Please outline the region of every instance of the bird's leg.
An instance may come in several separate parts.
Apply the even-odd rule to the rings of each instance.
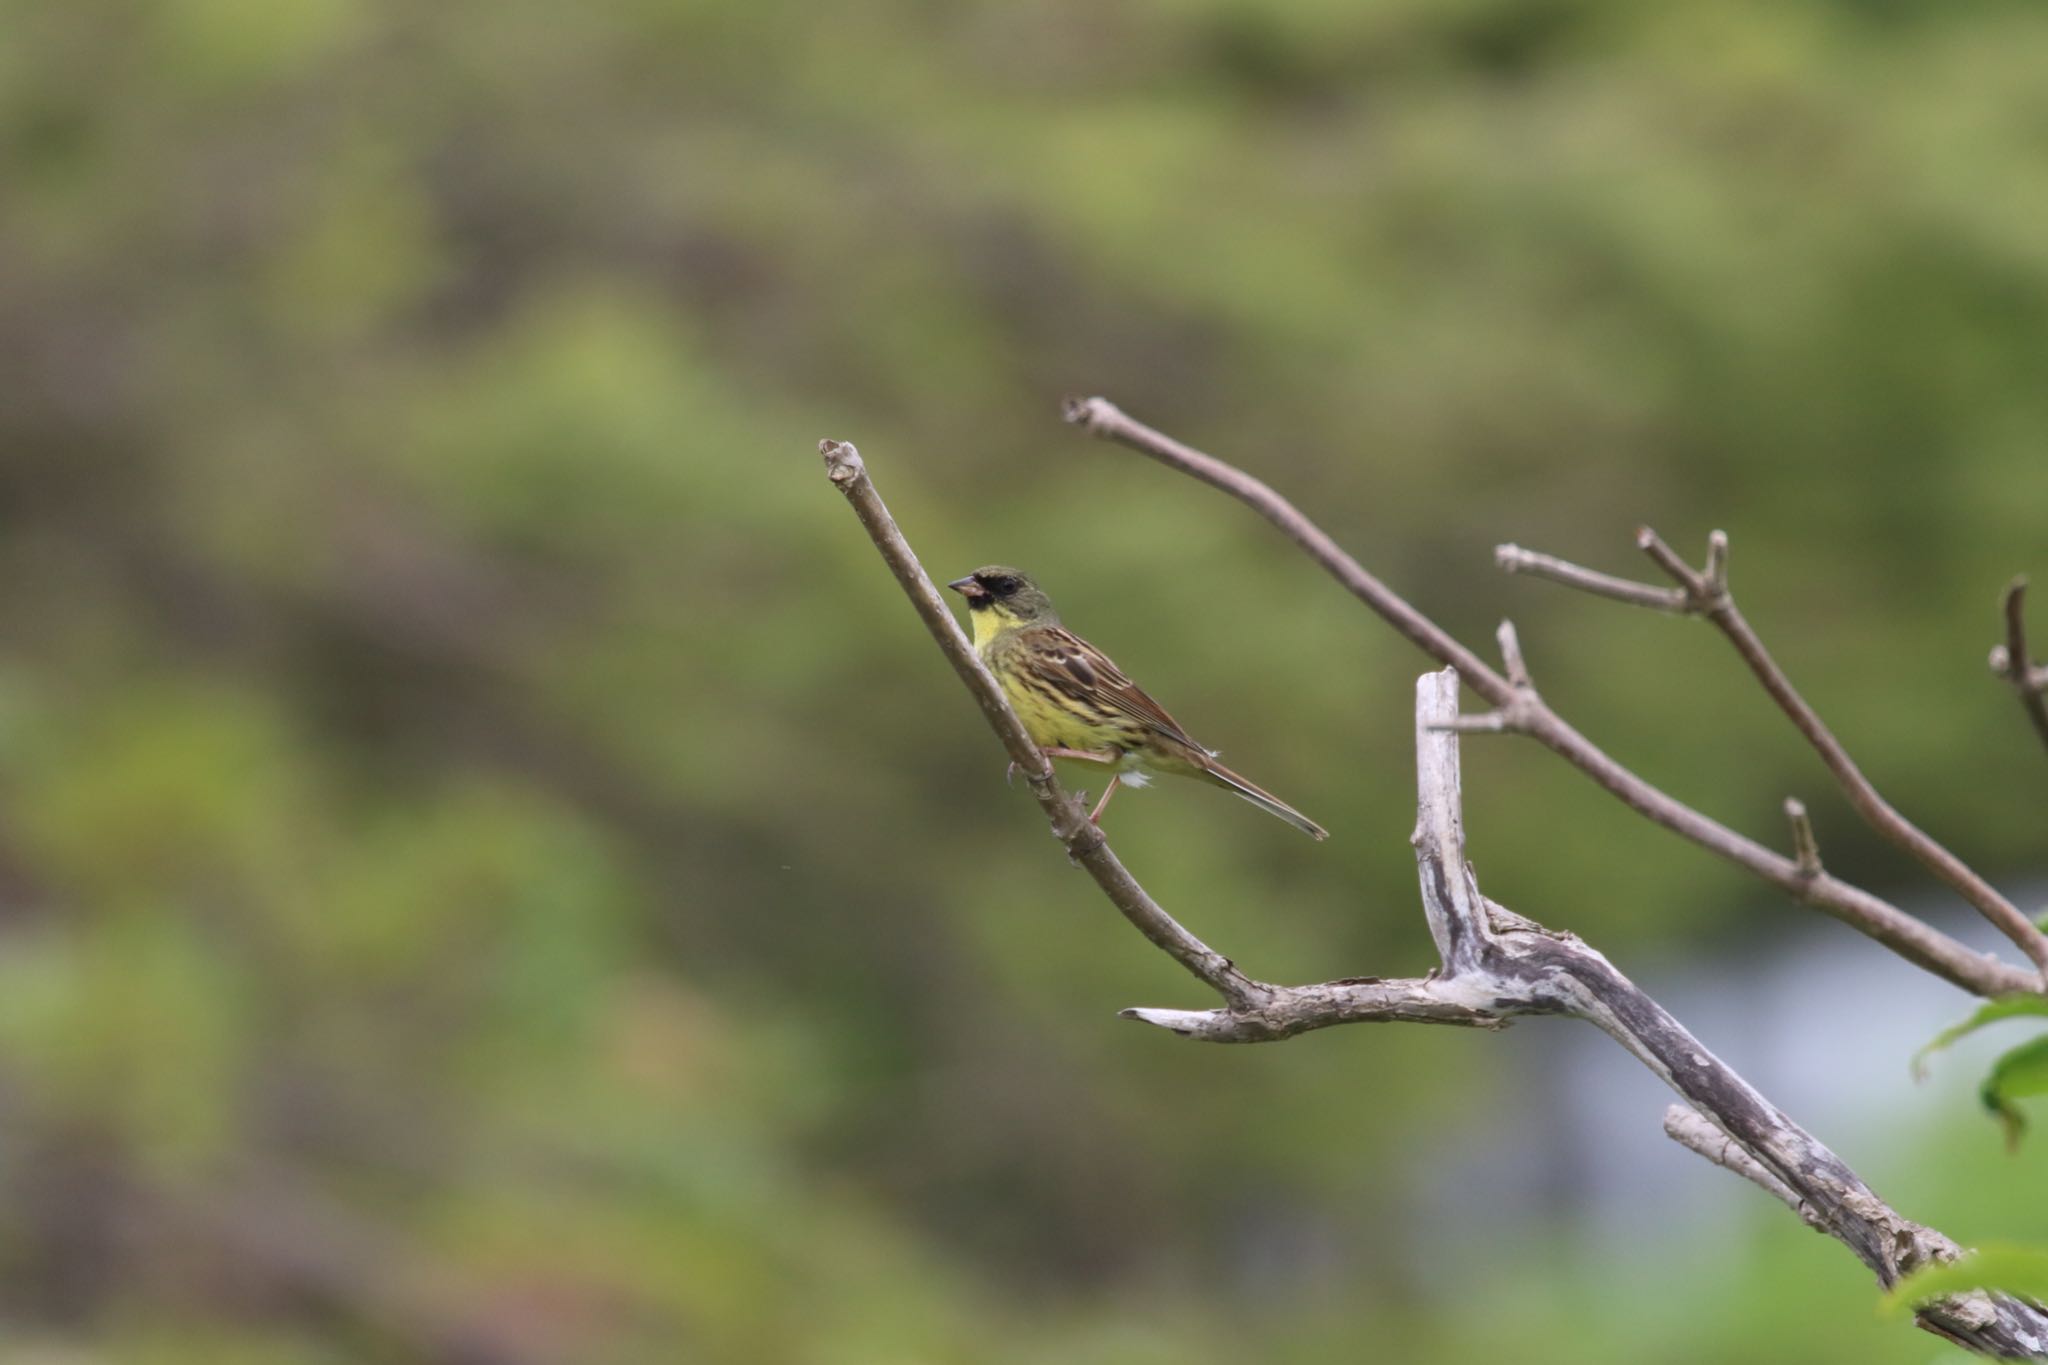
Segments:
[[[1091,812],[1089,818],[1091,822],[1099,825],[1101,815],[1121,782],[1121,774],[1112,775],[1109,783],[1102,796]]]

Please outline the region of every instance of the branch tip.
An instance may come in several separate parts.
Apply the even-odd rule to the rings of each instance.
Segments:
[[[1062,417],[1067,423],[1082,426],[1092,431],[1101,432],[1122,416],[1121,412],[1111,401],[1099,396],[1069,396],[1062,401]]]
[[[1729,539],[1725,531],[1717,529],[1710,532],[1705,576],[1708,590],[1716,596],[1724,596],[1727,592],[1727,566],[1729,546]]]
[[[1815,834],[1806,807],[1797,798],[1787,797],[1782,806],[1791,827],[1797,872],[1802,877],[1810,879],[1819,875],[1823,870]]]
[[[843,490],[864,473],[864,463],[853,443],[826,438],[819,442],[819,449],[825,463],[829,479]]]
[[[1201,1021],[1209,1012],[1130,1007],[1118,1011],[1119,1018],[1143,1023],[1168,1030],[1182,1036],[1188,1036],[1198,1031]]]

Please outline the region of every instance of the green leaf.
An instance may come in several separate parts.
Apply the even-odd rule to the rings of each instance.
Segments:
[[[1879,1312],[1890,1316],[1933,1298],[1980,1289],[2002,1292],[2039,1301],[2048,1301],[2048,1248],[1992,1243],[1955,1262],[1926,1265],[1900,1280],[1882,1299]]]
[[[1948,1047],[1961,1038],[1987,1025],[2004,1019],[2028,1015],[2048,1016],[2048,997],[2031,994],[2014,994],[1995,998],[1985,1003],[1966,1020],[1943,1031],[1915,1054],[1911,1064],[1915,1080],[1924,1080],[1926,1073],[1926,1060],[1932,1054]]]
[[[1998,1058],[1980,1089],[1980,1100],[2004,1125],[2008,1149],[2016,1149],[2025,1127],[2025,1117],[2012,1101],[2018,1098],[2048,1094],[2048,1035],[2043,1035],[2009,1050]]]

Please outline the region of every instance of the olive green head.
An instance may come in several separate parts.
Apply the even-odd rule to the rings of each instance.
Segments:
[[[991,565],[978,569],[968,576],[947,584],[966,599],[976,627],[977,638],[1020,626],[1057,624],[1058,617],[1048,596],[1022,571],[1007,566]]]

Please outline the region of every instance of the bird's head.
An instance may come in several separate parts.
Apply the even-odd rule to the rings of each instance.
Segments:
[[[1057,617],[1048,596],[1022,571],[1005,566],[991,565],[978,569],[968,576],[947,584],[965,598],[975,623],[977,638],[1020,626],[1057,623]]]

